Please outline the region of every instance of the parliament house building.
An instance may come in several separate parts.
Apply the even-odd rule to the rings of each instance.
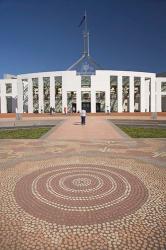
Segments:
[[[4,79],[0,79],[0,113],[49,113],[51,108],[55,113],[72,112],[79,112],[82,108],[91,113],[106,112],[162,112],[166,111],[166,73],[157,73],[125,71],[106,70],[96,63],[90,55],[89,50],[89,33],[87,30],[87,25],[85,25],[85,29],[83,33],[84,47],[82,55],[79,60],[72,65],[65,71],[61,71],[45,72],[22,74],[16,76],[10,75],[4,75]]]

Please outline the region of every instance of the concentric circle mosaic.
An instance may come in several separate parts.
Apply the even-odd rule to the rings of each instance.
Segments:
[[[101,223],[120,218],[126,215],[128,215],[139,209],[145,202],[148,196],[148,190],[138,177],[120,168],[89,164],[71,164],[73,165],[53,166],[32,172],[32,173],[21,178],[16,184],[14,192],[16,201],[25,211],[33,216],[48,222],[64,225],[84,225]]]

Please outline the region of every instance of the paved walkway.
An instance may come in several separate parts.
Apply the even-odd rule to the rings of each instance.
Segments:
[[[165,183],[166,171],[166,139],[131,139],[125,136],[109,122],[106,117],[88,117],[86,126],[81,126],[78,117],[69,117],[44,137],[38,140],[0,140],[0,250],[87,250],[159,250],[166,250],[166,219],[165,215],[166,199]]]
[[[81,125],[80,121],[80,117],[76,116],[78,117],[71,117],[68,119],[64,120],[64,122],[57,128],[55,128],[54,132],[50,134],[47,139],[50,140],[102,140],[119,139],[123,139],[124,137],[110,122],[102,117],[87,117],[86,121],[86,125]]]

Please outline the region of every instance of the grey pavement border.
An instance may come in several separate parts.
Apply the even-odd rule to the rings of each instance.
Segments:
[[[39,138],[39,140],[43,140],[44,138],[44,140],[48,138],[47,137],[51,135],[58,127],[62,125],[62,123],[63,123],[67,120],[57,120],[57,124],[50,129],[49,131]]]
[[[112,119],[114,120],[110,120],[116,125],[119,125],[133,127],[138,127],[155,128],[166,128],[166,120],[159,120],[155,121],[151,120],[122,120]]]
[[[58,119],[54,120],[35,120],[25,121],[9,122],[0,122],[0,129],[6,129],[15,128],[28,127],[32,127],[49,126],[53,126],[57,124],[57,122],[61,121],[63,119]]]
[[[117,125],[113,123],[112,120],[108,120],[110,119],[106,120],[111,124],[114,129],[123,137],[123,139],[132,140],[134,139],[129,136],[124,132],[117,126],[115,126]]]

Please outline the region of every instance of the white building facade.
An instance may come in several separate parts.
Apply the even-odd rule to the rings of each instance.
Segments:
[[[0,80],[0,113],[15,113],[17,108],[19,113],[49,113],[51,107],[57,114],[65,111],[70,112],[77,112],[83,109],[93,113],[100,112],[162,112],[166,111],[166,77],[157,77],[156,74],[152,73],[125,71],[99,70],[96,70],[95,75],[78,75],[76,71],[65,71],[45,72],[19,75],[15,78],[9,76],[5,79]]]
[[[83,53],[80,59],[65,71],[43,72],[39,73],[23,74],[15,76],[7,75],[0,82],[0,113],[14,113],[17,109],[19,113],[49,113],[51,108],[55,113],[72,112],[78,112],[82,109],[86,109],[86,111],[91,113],[102,112],[166,112],[166,73],[159,74],[142,72],[124,71],[104,70],[93,60],[89,53],[89,33],[87,30],[87,25],[86,14],[85,17],[85,29],[83,33],[84,48]]]

